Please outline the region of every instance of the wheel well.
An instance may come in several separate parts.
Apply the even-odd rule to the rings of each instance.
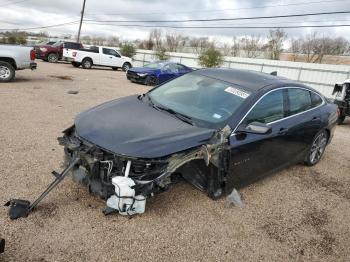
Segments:
[[[86,57],[82,59],[82,63],[84,60],[90,60],[93,64],[93,60],[89,57]]]
[[[327,134],[327,143],[329,141],[330,135],[330,130],[329,129],[325,129],[325,130]]]
[[[129,64],[131,67],[131,63],[129,62],[124,62],[123,67],[125,64]]]
[[[5,57],[0,57],[0,61],[6,62],[10,64],[16,69],[17,69],[17,66],[15,60],[13,58]]]

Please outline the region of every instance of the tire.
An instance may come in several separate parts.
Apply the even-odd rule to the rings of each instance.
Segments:
[[[122,69],[124,72],[125,72],[131,68],[132,67],[130,63],[127,62],[123,64]]]
[[[54,53],[50,53],[47,57],[48,62],[53,63],[57,63],[58,59],[58,55]]]
[[[322,130],[316,134],[309,149],[304,161],[305,165],[310,166],[316,165],[320,160],[321,159],[327,145],[328,139],[328,134],[326,130]]]
[[[0,82],[8,82],[12,81],[15,77],[15,70],[13,66],[9,63],[8,62],[4,62],[0,61]]]
[[[118,71],[118,67],[112,67],[113,72],[114,71]]]
[[[86,58],[84,59],[83,59],[82,63],[82,67],[85,69],[91,69],[93,64],[91,59],[90,58]]]
[[[337,124],[339,125],[343,124],[344,121],[346,116],[339,116],[337,119]]]
[[[158,84],[158,80],[157,77],[153,76],[147,76],[145,80],[145,85],[150,86],[156,86]]]
[[[77,68],[80,67],[81,64],[77,62],[72,62],[71,64],[75,67]]]

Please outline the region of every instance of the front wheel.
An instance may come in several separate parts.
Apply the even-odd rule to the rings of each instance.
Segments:
[[[15,70],[13,66],[9,63],[0,61],[0,82],[9,82],[13,80],[15,76]]]
[[[312,166],[318,163],[320,160],[324,152],[327,145],[328,139],[328,135],[326,131],[325,130],[321,130],[314,138],[310,148],[305,158],[304,163],[308,166]]]
[[[145,80],[145,84],[148,86],[154,86],[158,84],[158,80],[157,77],[153,76],[147,76]]]
[[[52,63],[56,63],[58,60],[58,55],[54,53],[50,53],[52,54],[49,54],[47,58],[48,60],[48,62]]]
[[[126,62],[126,63],[123,64],[122,69],[124,72],[127,71],[132,67],[131,64]]]

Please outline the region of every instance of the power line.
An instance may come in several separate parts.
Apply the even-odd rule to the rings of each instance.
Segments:
[[[85,22],[83,23],[98,25],[105,25],[121,27],[130,27],[151,28],[162,28],[183,29],[283,29],[304,28],[322,28],[343,27],[350,27],[350,24],[326,25],[305,25],[283,26],[183,26],[161,25],[147,25],[131,24],[127,24],[119,25],[95,23],[89,22]]]
[[[316,16],[323,15],[345,14],[350,14],[350,11],[335,11],[333,12],[324,12],[314,13],[292,14],[287,15],[265,16],[245,17],[225,18],[203,19],[196,19],[174,20],[104,20],[86,19],[85,21],[97,22],[104,23],[126,23],[124,22],[133,23],[173,23],[194,22],[198,22],[219,21],[225,21],[246,20],[267,19],[283,18],[292,17]]]
[[[0,28],[0,31],[11,31],[15,30],[22,31],[30,30],[41,29],[51,28],[55,27],[59,27],[63,26],[76,24],[79,23],[79,20],[75,21],[74,21],[58,24],[57,24],[46,26],[31,27],[25,28]]]
[[[13,5],[24,2],[29,1],[31,0],[19,0],[21,1],[12,2],[1,5],[0,6],[1,7],[6,6]]]
[[[280,4],[273,5],[269,5],[250,7],[237,8],[227,9],[205,10],[195,10],[189,11],[175,12],[171,12],[171,14],[177,14],[196,13],[207,13],[216,12],[233,11],[244,10],[255,9],[268,8],[273,7],[271,8],[278,7],[289,6],[306,5],[324,3],[343,2],[349,0],[327,0],[325,1],[314,1],[298,3]],[[90,13],[86,13],[89,15],[94,15],[92,16],[101,15],[108,15],[106,16],[113,15],[149,15],[160,14],[164,14],[164,10],[163,12],[142,13]]]

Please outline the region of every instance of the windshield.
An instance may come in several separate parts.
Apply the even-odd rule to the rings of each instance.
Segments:
[[[163,67],[164,65],[164,63],[159,63],[155,62],[157,63],[150,63],[143,66],[146,68],[155,69],[159,69]]]
[[[59,46],[64,42],[59,41],[57,42],[56,42],[52,45],[55,46]]]
[[[159,106],[167,108],[196,120],[203,121],[212,124],[220,123],[228,119],[238,108],[249,95],[249,93],[240,87],[237,87],[230,83],[205,76],[195,73],[190,73],[172,80],[153,90],[148,94],[151,100]]]

